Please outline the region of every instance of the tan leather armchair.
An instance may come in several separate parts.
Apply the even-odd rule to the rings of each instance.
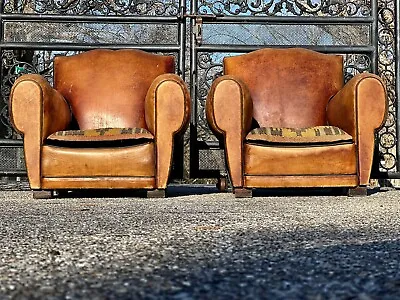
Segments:
[[[387,109],[385,86],[379,77],[373,74],[365,73],[355,76],[344,85],[342,56],[323,54],[301,48],[283,49],[270,49],[266,48],[246,54],[224,58],[224,75],[214,81],[208,96],[206,106],[207,119],[213,132],[224,142],[227,165],[236,197],[251,197],[253,188],[320,187],[339,187],[350,188],[358,192],[366,193],[366,187],[369,183],[373,157],[375,132],[384,122]]]
[[[174,139],[185,131],[189,118],[190,103],[189,94],[185,84],[180,77],[174,74],[174,57],[156,55],[137,50],[94,50],[67,57],[55,57],[54,62],[54,88],[41,76],[33,74],[23,75],[13,85],[10,97],[10,109],[11,119],[16,129],[23,134],[25,158],[30,185],[36,197],[50,197],[53,190],[74,189],[148,189],[148,196],[164,196],[172,162]],[[72,119],[76,120],[79,128],[72,128]]]

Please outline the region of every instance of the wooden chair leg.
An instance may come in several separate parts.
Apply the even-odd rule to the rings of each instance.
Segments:
[[[246,188],[235,188],[234,190],[235,198],[252,198],[252,189]]]
[[[348,196],[351,197],[357,197],[366,196],[368,195],[367,191],[368,191],[366,186],[358,186],[360,187],[350,188],[349,188],[348,192]]]
[[[33,198],[36,199],[49,199],[53,197],[53,194],[51,190],[33,190]]]
[[[152,190],[148,190],[147,193],[147,198],[165,198],[166,194],[166,193],[165,189],[156,189]]]

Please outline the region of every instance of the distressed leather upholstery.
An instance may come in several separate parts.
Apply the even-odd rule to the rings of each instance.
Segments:
[[[165,189],[172,164],[173,140],[183,134],[188,125],[190,104],[189,95],[185,84],[180,77],[174,74],[174,57],[156,55],[137,50],[93,50],[69,57],[55,57],[54,62],[54,88],[41,76],[32,74],[20,76],[14,84],[10,96],[10,115],[15,128],[24,135],[24,147],[26,164],[30,185],[33,190],[97,188]],[[78,127],[72,127],[75,119]]]
[[[384,122],[387,108],[386,91],[382,80],[376,75],[365,73],[356,76],[344,85],[342,56],[324,54],[300,48],[282,49],[272,49],[266,48],[246,54],[224,58],[224,75],[214,81],[209,92],[206,105],[207,119],[212,130],[224,142],[227,165],[234,189],[263,187],[354,187],[368,185],[371,170],[374,147],[374,133]],[[321,129],[327,131],[321,135]],[[255,129],[252,124],[258,123]]]

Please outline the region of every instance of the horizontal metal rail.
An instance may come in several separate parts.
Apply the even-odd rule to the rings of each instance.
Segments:
[[[20,177],[25,177],[27,176],[27,172],[23,170],[6,170],[2,169],[1,171],[0,169],[0,176]]]
[[[0,139],[0,146],[13,147],[22,147],[23,145],[23,140],[19,139]]]
[[[79,15],[70,15],[48,14],[6,14],[2,13],[0,17],[2,21],[13,21],[11,20],[20,21],[27,21],[50,22],[82,22],[117,23],[178,23],[180,16],[101,16]]]
[[[266,16],[262,17],[256,16],[225,16],[203,15],[199,14],[197,15],[193,15],[202,18],[203,23],[233,23],[237,24],[246,23],[260,23],[269,25],[271,24],[294,25],[303,25],[307,24],[312,25],[321,25],[325,24],[340,25],[354,25],[369,24],[373,24],[374,20],[372,16],[364,17],[302,17],[290,16],[286,17],[272,16]]]
[[[202,150],[206,150],[213,149],[221,150],[224,148],[221,148],[222,144],[222,142],[216,141],[200,141],[198,139],[196,145],[198,149]]]
[[[339,24],[344,25],[371,24],[375,21],[372,16],[360,17],[315,17],[311,16],[307,17],[293,16],[281,17],[283,16],[229,16],[200,14],[168,16],[105,16],[83,15],[71,15],[49,14],[6,14],[2,13],[0,17],[2,20],[33,21],[49,22],[50,21],[54,22],[58,21],[63,22],[93,22],[116,23],[175,23],[184,18],[190,18],[201,17],[204,23],[251,23],[274,24],[289,24],[293,25],[302,24],[313,24],[317,25],[326,24]]]
[[[324,45],[220,45],[209,44],[205,45],[201,45],[196,47],[197,52],[247,52],[252,51],[266,47],[273,48],[290,48],[297,47],[310,49],[316,51],[327,53],[362,54],[367,53],[374,53],[377,49],[373,46],[346,46]]]
[[[372,179],[400,179],[400,172],[380,172],[376,173],[372,173],[371,176]]]
[[[139,44],[127,44],[103,43],[99,44],[75,43],[54,43],[50,44],[46,43],[29,43],[25,42],[21,43],[15,42],[2,42],[0,45],[0,49],[23,49],[46,50],[88,50],[101,48],[104,49],[119,49],[123,48],[128,49],[139,49],[147,51],[172,52],[178,52],[180,49],[180,44],[173,45]]]

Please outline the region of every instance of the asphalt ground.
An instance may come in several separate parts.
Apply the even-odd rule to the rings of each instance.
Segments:
[[[235,199],[231,193],[217,193],[215,189],[204,187],[171,187],[167,199],[147,199],[136,193],[97,192],[71,193],[65,198],[33,200],[30,191],[2,192],[0,196],[0,299],[316,299],[400,299],[400,190],[373,190],[368,197],[349,197],[311,190],[256,192],[253,199]]]

